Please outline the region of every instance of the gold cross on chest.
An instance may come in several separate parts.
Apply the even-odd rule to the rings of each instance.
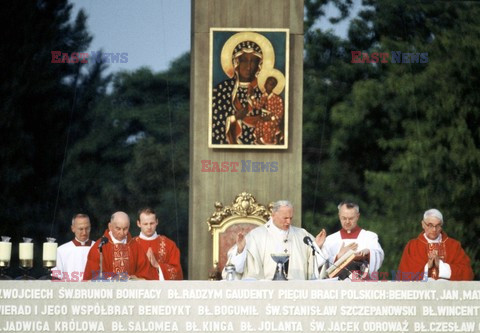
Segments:
[[[126,249],[124,245],[122,247],[118,246],[117,247],[115,252],[114,250],[114,266],[117,267],[125,267],[129,260],[128,249]]]
[[[121,256],[123,257],[118,257],[114,259],[116,263],[119,263],[120,267],[124,267],[126,262],[128,262],[129,258],[128,256]],[[116,264],[115,266],[117,266]]]

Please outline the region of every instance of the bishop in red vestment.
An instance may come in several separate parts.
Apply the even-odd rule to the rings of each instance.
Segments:
[[[89,252],[84,274],[84,280],[90,280],[99,278],[100,256],[99,246],[104,238],[106,242],[102,247],[103,258],[102,267],[102,273],[103,279],[119,279],[136,278],[150,280],[158,280],[159,278],[157,270],[151,266],[144,252],[137,242],[133,241],[129,231],[130,220],[127,214],[123,212],[117,212],[112,215],[108,228],[105,232],[103,237],[95,242]]]
[[[152,208],[144,208],[139,211],[139,214],[137,224],[141,231],[139,236],[134,238],[134,241],[137,242],[147,255],[153,267],[160,269],[159,274],[161,280],[183,280],[183,274],[180,262],[180,251],[174,242],[165,236],[156,234],[156,229],[158,222],[155,212]]]
[[[417,238],[409,241],[404,250],[396,276],[396,280],[421,280],[426,278],[426,274],[429,278],[436,279],[445,279],[454,281],[473,280],[473,272],[471,266],[470,259],[463,249],[459,241],[449,238],[446,233],[442,231],[443,217],[441,213],[435,209],[430,209],[425,212],[424,217],[421,223],[424,230]]]

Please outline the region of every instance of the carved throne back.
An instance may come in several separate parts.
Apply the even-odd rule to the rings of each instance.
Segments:
[[[253,195],[246,192],[244,192],[237,195],[230,206],[225,206],[220,202],[215,202],[215,211],[207,221],[213,240],[213,244],[212,263],[218,273],[222,271],[227,261],[227,252],[235,244],[237,235],[240,231],[245,234],[257,227],[266,223],[271,216],[272,204],[270,204],[268,208],[258,203]]]

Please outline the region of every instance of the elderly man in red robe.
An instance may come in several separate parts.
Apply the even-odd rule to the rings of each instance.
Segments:
[[[463,249],[459,241],[449,238],[446,233],[442,231],[443,223],[443,215],[438,209],[430,209],[425,212],[421,223],[424,230],[417,238],[409,241],[404,250],[396,276],[396,280],[419,280],[426,279],[427,274],[428,278],[437,279],[443,279],[455,281],[468,280],[473,280],[473,273],[470,262],[470,259]]]
[[[183,280],[183,275],[180,260],[180,252],[175,243],[164,235],[157,235],[156,228],[158,225],[158,219],[155,212],[152,208],[147,207],[140,210],[138,214],[137,226],[140,228],[140,235],[134,238],[134,241],[137,242],[144,251],[153,267],[159,269],[160,280]]]
[[[134,279],[159,280],[158,271],[151,266],[146,255],[137,242],[133,241],[129,232],[130,220],[126,213],[120,211],[113,214],[103,237],[96,241],[89,252],[84,274],[84,280],[109,279],[117,279],[121,280]],[[102,274],[100,277],[100,249],[103,255],[102,264]]]

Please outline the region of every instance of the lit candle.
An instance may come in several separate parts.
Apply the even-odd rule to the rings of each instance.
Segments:
[[[5,262],[10,262],[11,256],[11,249],[12,245],[10,241],[9,243],[10,237],[4,236],[2,236],[2,240],[0,243],[0,261]]]
[[[55,238],[47,238],[47,242],[43,243],[43,261],[56,261],[56,255],[58,243],[55,243]]]

